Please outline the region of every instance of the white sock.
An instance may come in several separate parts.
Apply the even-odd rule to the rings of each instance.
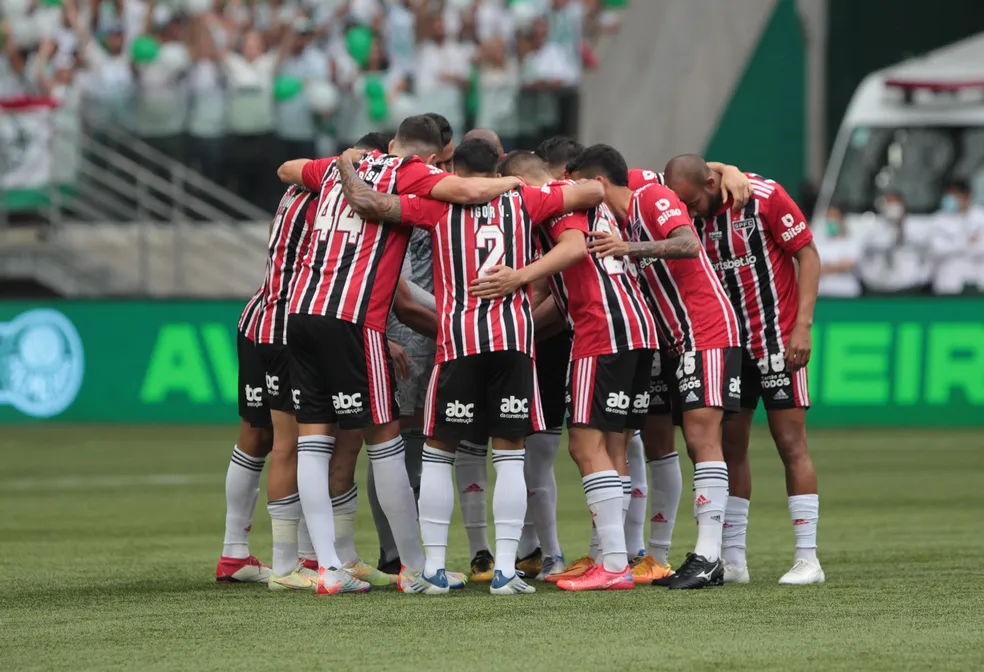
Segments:
[[[554,470],[554,464],[561,438],[560,428],[535,434],[526,438],[526,451],[525,474],[528,491],[528,511],[527,518],[532,521],[538,541],[544,555],[560,556],[562,553],[557,531],[556,509],[557,503],[557,487]]]
[[[731,565],[740,566],[746,565],[746,537],[750,502],[746,499],[730,496],[728,498],[722,534],[722,556],[725,562]]]
[[[807,560],[814,563],[818,562],[816,553],[817,543],[817,531],[819,515],[819,503],[818,494],[809,494],[788,497],[788,506],[793,526],[796,543],[794,560]]]
[[[492,454],[493,466],[496,472],[496,480],[493,496],[493,513],[495,528],[495,569],[500,571],[507,579],[515,576],[515,561],[526,511],[526,486],[524,472],[524,462],[525,450],[498,451],[493,449]]]
[[[645,550],[644,528],[647,515],[648,491],[646,463],[643,443],[639,434],[634,434],[629,441],[627,447],[627,458],[632,489],[630,502],[625,524],[626,545],[629,553],[635,555]]]
[[[587,475],[581,479],[587,503],[595,524],[595,529],[599,537],[603,563],[606,570],[613,572],[624,571],[628,563],[622,519],[622,505],[623,497],[621,480],[616,470],[607,470]]]
[[[728,499],[728,480],[726,462],[710,461],[695,464],[694,479],[694,503],[698,528],[698,533],[695,553],[713,562],[720,557],[724,516]]]
[[[454,508],[454,492],[453,471],[455,455],[424,445],[423,450],[419,502],[419,521],[425,559],[424,570],[425,576],[433,576],[439,569],[445,569],[449,527]]]
[[[423,569],[424,561],[418,533],[417,512],[405,462],[403,437],[399,436],[389,441],[381,444],[365,446],[373,465],[374,479],[378,501],[390,525],[402,564],[412,571]]]
[[[330,461],[335,441],[334,437],[323,435],[313,435],[298,438],[298,488],[303,512],[320,567],[337,569],[342,564],[336,552],[334,544],[335,538],[334,520],[328,483],[329,479]]]
[[[356,562],[359,558],[355,548],[355,521],[358,503],[358,490],[356,484],[351,489],[344,493],[331,499],[333,511],[335,530],[335,548],[342,563]]]
[[[592,516],[592,532],[589,544],[589,555],[594,561],[596,563],[600,562],[602,557],[601,542],[600,536],[597,527],[597,520]]]
[[[648,543],[648,552],[658,562],[664,565],[668,564],[668,555],[671,545],[671,540],[682,492],[682,479],[678,453],[674,452],[663,457],[648,462],[651,483],[650,496],[650,535]]]
[[[295,569],[298,563],[298,552],[297,529],[301,515],[301,508],[299,495],[295,493],[284,498],[269,501],[267,507],[271,519],[273,542],[273,557],[272,570],[275,575],[280,576],[287,575]]]
[[[625,476],[620,476],[623,496],[622,507],[622,515],[623,535],[624,533],[624,528],[631,502],[632,488],[631,477],[627,475]]]
[[[463,522],[469,543],[469,554],[472,559],[480,551],[490,550],[487,532],[487,492],[488,482],[487,459],[488,446],[463,441],[459,446],[455,461],[455,474]]]
[[[226,514],[225,531],[222,556],[232,558],[249,558],[247,535],[251,527],[253,515],[258,498],[261,473],[265,462],[265,458],[257,458],[247,455],[235,446],[228,466],[225,485],[226,503]]]
[[[316,560],[316,556],[306,521],[302,515],[299,522],[297,534],[298,540],[298,555],[301,560]]]

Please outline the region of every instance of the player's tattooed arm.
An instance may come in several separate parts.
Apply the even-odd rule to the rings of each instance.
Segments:
[[[699,255],[700,243],[692,229],[686,226],[680,226],[672,231],[664,241],[627,242],[612,234],[601,232],[595,232],[591,234],[593,239],[589,245],[589,252],[593,253],[602,258],[609,257],[654,258],[672,259],[695,258]]]
[[[339,157],[337,164],[344,194],[351,209],[358,215],[368,220],[398,223],[402,222],[402,211],[399,197],[377,192],[366,184],[359,175],[353,160],[356,156],[352,150],[348,150]]]

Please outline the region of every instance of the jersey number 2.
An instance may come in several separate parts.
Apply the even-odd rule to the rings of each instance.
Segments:
[[[345,244],[358,244],[362,236],[364,221],[356,215],[346,202],[339,211],[339,200],[342,196],[342,184],[336,184],[326,195],[315,222],[314,228],[318,233],[318,239],[322,242],[326,240],[331,229],[345,234]]]
[[[497,224],[485,224],[480,226],[476,234],[476,263],[479,277],[485,276],[491,268],[501,264],[504,254],[504,234]],[[486,254],[484,261],[482,259],[483,250]]]

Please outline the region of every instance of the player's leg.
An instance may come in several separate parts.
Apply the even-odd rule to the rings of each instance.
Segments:
[[[627,436],[627,459],[631,490],[631,495],[625,523],[626,543],[630,556],[635,556],[629,560],[633,564],[637,564],[646,553],[646,544],[644,536],[648,495],[648,485],[645,452],[640,432],[636,430],[630,430]]]
[[[483,441],[463,441],[459,443],[455,461],[455,477],[459,498],[462,519],[469,545],[469,557],[471,557],[471,580],[477,582],[489,582],[493,579],[494,564],[487,535],[487,502],[488,472],[487,467],[488,443],[487,439]]]
[[[754,408],[744,408],[734,417],[724,422],[722,434],[723,450],[728,471],[729,483],[729,494],[725,516],[725,523],[722,533],[722,557],[724,564],[724,583],[744,584],[750,582],[746,558],[746,539],[752,483],[748,453]]]
[[[378,331],[344,322],[347,339],[353,352],[360,352],[346,367],[346,387],[338,391],[338,403],[344,408],[337,410],[340,426],[347,429],[362,429],[368,455],[371,460],[376,497],[389,523],[403,565],[414,575],[423,569],[424,560],[417,529],[417,515],[413,492],[407,471],[404,440],[401,434],[396,399],[394,366],[384,335]]]
[[[561,572],[564,568],[564,559],[558,536],[556,515],[557,499],[557,485],[554,470],[554,465],[560,444],[562,428],[558,426],[533,435],[526,439],[526,464],[525,473],[528,491],[527,510],[527,518],[531,520],[536,530],[542,555],[538,574],[525,574],[542,580],[547,576]],[[549,426],[552,419],[545,408],[545,420]],[[560,422],[563,422],[563,405],[561,405]],[[518,566],[525,572],[522,562]]]
[[[770,430],[784,465],[789,510],[796,541],[794,567],[779,580],[781,585],[804,585],[824,582],[825,577],[817,556],[817,530],[819,515],[819,503],[816,472],[807,448],[806,425],[806,411],[809,405],[808,384],[805,368],[791,374],[778,374],[782,377],[774,389],[790,388],[786,391],[787,400],[765,399]]]
[[[271,570],[250,554],[248,546],[248,536],[259,495],[259,483],[266,458],[272,449],[272,434],[269,411],[263,393],[265,385],[264,370],[253,343],[241,333],[237,337],[239,406],[240,423],[239,438],[230,458],[225,481],[226,509],[225,531],[222,553],[216,567],[216,581],[223,583],[252,582],[268,582]]]
[[[725,410],[731,413],[737,410],[739,385],[731,386],[731,379],[740,377],[740,354],[736,348],[683,353],[676,363],[677,392],[673,397],[682,416],[683,431],[689,454],[694,465],[694,510],[698,525],[698,536],[694,552],[689,554],[670,582],[670,589],[692,589],[723,584],[723,563],[720,558],[723,526],[728,494],[728,475],[722,447],[722,426]]]
[[[347,344],[339,338],[342,333],[335,320],[321,316],[291,315],[288,325],[288,339],[292,392],[297,409],[298,438],[297,483],[303,513],[317,557],[320,577],[317,589],[319,594],[331,594],[368,591],[369,585],[353,578],[341,569],[342,563],[335,549],[334,517],[329,487],[331,464],[335,443],[332,426],[336,419],[329,383],[337,366],[338,348],[344,349]]]
[[[557,586],[564,590],[620,590],[633,588],[624,534],[625,486],[620,471],[627,471],[625,452],[625,431],[632,427],[635,370],[639,367],[639,352],[634,351],[576,360],[571,367],[569,438],[571,453],[579,467],[586,499],[600,542],[601,560],[581,575],[557,580]]]

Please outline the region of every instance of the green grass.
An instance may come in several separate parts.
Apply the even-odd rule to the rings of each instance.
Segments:
[[[791,565],[792,537],[779,463],[765,435],[757,432],[752,443],[755,488],[748,542],[752,584],[681,594],[650,587],[619,594],[563,594],[548,586],[532,597],[492,598],[476,585],[443,599],[383,592],[323,599],[309,594],[272,594],[260,586],[217,586],[212,579],[224,525],[223,478],[235,428],[78,428],[5,429],[0,444],[0,570],[7,586],[0,594],[0,670],[207,670],[211,669],[558,670],[835,670],[984,669],[984,598],[980,559],[984,551],[980,513],[984,507],[984,433],[966,431],[812,432],[811,443],[821,482],[820,554],[828,584],[800,589],[779,587],[775,581]],[[587,544],[588,522],[575,470],[563,454],[558,462],[560,536],[569,558],[579,555]],[[677,563],[694,542],[687,484],[672,557]],[[260,505],[251,537],[251,548],[260,558],[270,559],[269,519]],[[358,546],[368,559],[375,559],[375,535],[362,492]],[[457,517],[452,528],[449,566],[465,569],[468,547]]]

